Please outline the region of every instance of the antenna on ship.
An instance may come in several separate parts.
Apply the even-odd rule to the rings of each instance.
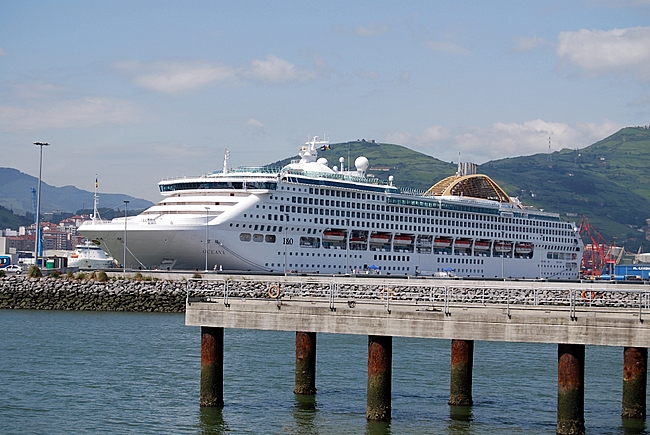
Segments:
[[[229,172],[228,165],[229,155],[229,151],[228,149],[224,149],[224,153],[223,170],[223,174],[227,174]]]
[[[101,216],[99,215],[98,206],[98,197],[97,193],[98,183],[98,178],[96,173],[96,177],[94,191],[94,207],[92,220],[94,224],[98,219],[101,219]]]

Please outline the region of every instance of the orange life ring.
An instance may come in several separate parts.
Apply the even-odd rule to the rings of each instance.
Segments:
[[[584,290],[583,290],[581,294],[582,299],[586,301],[593,301],[595,298],[596,294],[594,291]]]
[[[281,293],[280,287],[277,285],[273,285],[269,287],[267,292],[270,298],[271,298],[275,299],[279,297]]]
[[[394,293],[392,289],[388,288],[383,288],[380,290],[381,300],[388,299],[392,300],[394,295]]]

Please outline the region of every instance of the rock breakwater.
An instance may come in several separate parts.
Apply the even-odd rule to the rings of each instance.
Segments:
[[[147,281],[128,279],[111,280],[104,282],[93,280],[73,280],[62,278],[31,278],[24,276],[0,277],[0,309],[78,310],[99,311],[169,312],[185,312],[186,281],[169,281],[165,280]]]

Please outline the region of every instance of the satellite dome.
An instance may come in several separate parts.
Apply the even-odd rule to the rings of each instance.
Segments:
[[[328,166],[328,160],[325,158],[322,157],[317,160],[317,163],[321,164],[325,166]]]
[[[367,158],[363,156],[359,156],[355,161],[355,166],[358,172],[364,172],[368,169],[369,165],[369,162]]]

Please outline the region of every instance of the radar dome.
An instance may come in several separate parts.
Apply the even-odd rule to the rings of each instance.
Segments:
[[[368,169],[369,165],[369,162],[367,158],[363,156],[359,156],[355,161],[355,166],[358,172],[364,172]]]
[[[317,160],[317,163],[321,164],[325,166],[328,166],[328,160],[326,158],[322,158],[322,157]]]

